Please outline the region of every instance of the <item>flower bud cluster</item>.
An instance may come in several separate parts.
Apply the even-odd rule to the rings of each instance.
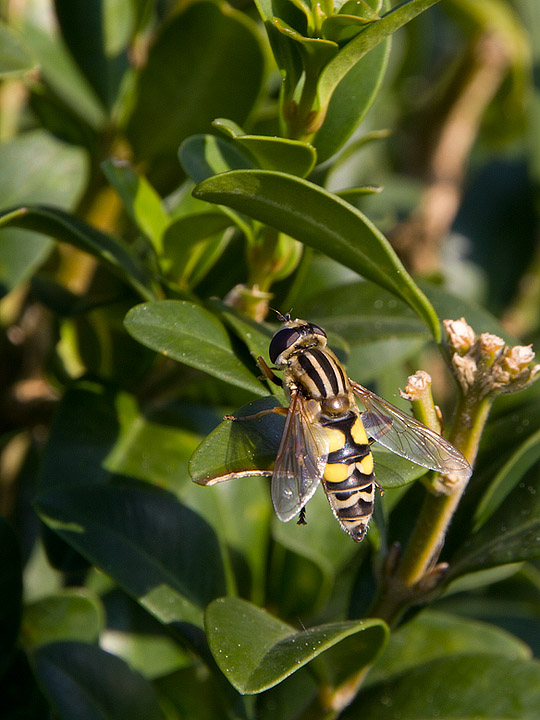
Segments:
[[[531,367],[535,354],[531,346],[507,346],[502,338],[489,333],[482,333],[479,337],[462,317],[458,320],[444,320],[444,325],[448,335],[448,345],[452,352],[451,361],[457,378],[465,395],[474,391],[480,398],[505,393],[514,392],[525,388],[540,376],[540,363]]]

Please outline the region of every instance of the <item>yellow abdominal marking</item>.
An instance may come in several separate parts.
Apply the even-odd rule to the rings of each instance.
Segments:
[[[350,473],[350,468],[347,464],[339,463],[332,463],[326,465],[324,472],[324,478],[326,482],[333,483],[339,483],[347,479]]]
[[[345,435],[339,430],[326,427],[325,429],[325,433],[329,443],[328,449],[328,453],[334,452],[340,450],[344,446],[345,440]]]
[[[351,429],[351,435],[353,439],[356,443],[360,445],[364,444],[368,444],[368,438],[362,421],[359,416],[355,422]]]
[[[356,463],[356,464],[365,475],[368,475],[372,473],[374,468],[373,457],[371,453],[367,454],[361,461]]]

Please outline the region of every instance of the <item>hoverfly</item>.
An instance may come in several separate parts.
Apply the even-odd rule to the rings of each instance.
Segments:
[[[461,479],[467,479],[473,470],[460,451],[438,434],[404,413],[372,392],[348,378],[339,360],[327,346],[327,334],[318,325],[277,313],[284,325],[274,334],[269,347],[269,357],[275,368],[270,368],[262,358],[258,358],[259,366],[270,381],[284,388],[289,400],[289,408],[277,407],[243,418],[228,417],[234,420],[252,419],[271,412],[287,415],[273,471],[243,472],[227,476],[232,477],[252,474],[271,475],[271,493],[274,509],[279,519],[285,522],[300,514],[299,524],[304,522],[304,507],[313,495],[318,485],[322,484],[333,512],[341,527],[357,542],[363,541],[373,509],[376,482],[370,443],[376,441],[394,453],[424,467]],[[355,395],[366,409],[361,413],[355,401]],[[273,371],[284,372],[281,379]]]

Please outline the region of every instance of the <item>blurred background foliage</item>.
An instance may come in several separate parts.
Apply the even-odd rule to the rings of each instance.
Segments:
[[[537,0],[409,0],[398,14],[372,0],[349,0],[340,16],[324,3],[202,0],[0,0],[0,471],[0,691],[3,718],[329,718],[313,700],[324,688],[340,686],[372,664],[387,642],[387,628],[377,619],[360,620],[371,605],[380,561],[393,541],[407,538],[421,498],[420,471],[376,455],[385,492],[366,541],[358,548],[340,531],[321,493],[309,502],[307,528],[279,524],[272,515],[266,479],[258,477],[204,489],[192,483],[188,470],[198,478],[231,462],[233,438],[223,434],[222,415],[270,394],[258,380],[254,358],[265,353],[273,327],[265,321],[269,305],[322,324],[351,376],[404,408],[396,390],[418,366],[431,372],[436,398],[449,422],[456,390],[434,342],[442,319],[465,317],[474,330],[540,347],[540,84],[540,17]],[[496,401],[480,449],[475,475],[453,522],[442,558],[451,562],[449,581],[430,607],[397,629],[344,718],[537,718],[540,693],[540,544],[540,390],[536,386]],[[401,268],[378,231],[385,233],[411,278]],[[276,438],[264,438],[267,463]]]

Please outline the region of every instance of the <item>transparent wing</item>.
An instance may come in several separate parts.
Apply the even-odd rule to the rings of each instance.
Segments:
[[[397,408],[357,383],[350,381],[353,390],[367,409],[362,415],[362,421],[369,436],[394,453],[424,467],[446,474],[451,474],[461,479],[468,479],[473,471],[462,453],[447,440],[412,417],[402,412]]]
[[[293,392],[272,476],[271,493],[275,512],[280,520],[287,522],[299,512],[313,495],[320,481],[326,462],[328,444],[322,427],[311,422],[306,411],[303,398]]]

